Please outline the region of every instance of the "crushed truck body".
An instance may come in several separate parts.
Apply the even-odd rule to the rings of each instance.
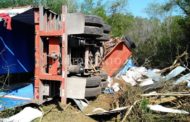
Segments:
[[[66,5],[62,7],[61,16],[52,11],[41,6],[37,7],[27,6],[23,7],[0,9],[0,53],[1,57],[0,62],[0,73],[5,79],[2,80],[2,101],[5,96],[9,96],[9,101],[28,99],[28,103],[34,102],[41,103],[48,101],[57,96],[61,98],[62,103],[66,103],[67,98],[81,99],[95,97],[100,94],[104,86],[107,75],[105,72],[101,71],[100,62],[104,55],[103,46],[103,42],[108,41],[111,28],[109,25],[105,24],[101,17],[90,15],[86,15],[79,13],[68,13]],[[20,94],[12,94],[16,90],[25,89],[24,83],[28,83],[33,86],[25,88],[32,96],[25,97],[27,96]],[[8,105],[6,106],[13,107],[27,102],[18,102],[17,104]],[[25,90],[23,90],[23,94],[24,94]]]

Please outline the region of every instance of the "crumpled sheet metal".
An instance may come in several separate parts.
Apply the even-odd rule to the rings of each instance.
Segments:
[[[166,74],[165,79],[166,81],[171,79],[177,76],[182,73],[182,72],[186,70],[187,69],[181,66],[179,66],[177,67],[173,70],[167,75]]]
[[[190,113],[184,110],[181,110],[170,108],[165,107],[161,105],[147,105],[147,107],[151,110],[161,112],[169,113],[182,114],[188,114]]]
[[[187,74],[183,76],[178,79],[177,80],[174,84],[178,84],[182,82],[187,82],[188,83],[188,87],[190,87],[190,73]]]
[[[131,84],[133,86],[137,85],[138,83],[141,87],[151,85],[157,83],[159,83],[163,81],[167,81],[176,77],[186,70],[187,69],[181,66],[178,66],[165,76],[162,76],[159,69],[147,69],[144,67],[133,67],[128,70],[125,75],[121,75],[121,78],[127,83]],[[190,77],[189,79],[190,74],[185,75],[187,76],[182,77],[182,78],[177,80],[177,82],[180,82],[184,80],[188,82],[190,87]]]
[[[119,113],[122,111],[126,110],[128,107],[120,107],[109,111],[107,111],[101,108],[96,108],[92,111],[95,113],[85,114],[88,116],[97,116],[108,115],[112,114]],[[96,111],[103,111],[98,113]]]

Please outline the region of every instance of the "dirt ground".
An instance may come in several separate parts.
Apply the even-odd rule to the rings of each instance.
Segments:
[[[54,122],[52,121],[57,122],[94,122],[96,121],[92,119],[87,116],[85,116],[82,112],[70,105],[64,106],[63,106],[59,104],[55,105],[56,104],[49,104],[51,105],[43,106],[42,108],[44,112],[44,116],[41,118],[37,118],[39,119],[34,120],[34,122],[40,122],[38,121],[45,122]]]

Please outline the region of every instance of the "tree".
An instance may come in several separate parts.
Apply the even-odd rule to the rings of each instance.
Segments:
[[[67,5],[69,13],[70,12],[76,12],[77,8],[77,1],[75,0],[43,0],[46,2],[43,3],[42,1],[42,5],[43,5],[50,8],[51,9],[57,13],[60,14],[61,12],[62,5]]]
[[[186,15],[190,16],[190,1],[188,0],[173,0],[170,2],[173,2],[183,10]]]
[[[129,28],[131,28],[133,24],[134,18],[133,16],[129,14],[130,15],[126,15],[121,13],[116,13],[108,17],[108,25],[109,23],[112,27],[112,36],[114,37],[118,37],[125,36],[127,31],[131,29]]]
[[[136,41],[137,47],[134,54],[137,61],[140,65],[144,64],[144,63],[149,65],[146,66],[155,67],[165,67],[173,63],[177,55],[181,54],[184,51],[188,49],[189,45],[189,34],[189,30],[186,29],[190,27],[189,25],[187,28],[187,23],[188,15],[184,16],[172,16],[172,12],[175,6],[178,6],[174,0],[172,0],[167,3],[163,4],[159,4],[155,3],[150,5],[147,10],[148,15],[149,13],[150,19],[147,19],[149,20],[136,18],[134,26],[131,31],[132,38]]]
[[[0,8],[15,7],[21,6],[32,5],[36,6],[41,5],[42,5],[51,9],[57,13],[61,13],[61,6],[63,5],[67,5],[69,12],[73,12],[77,10],[77,6],[78,4],[76,0],[1,0],[0,3]]]
[[[1,0],[0,3],[0,8],[14,7],[18,6],[22,6],[29,5],[33,4],[33,0]]]

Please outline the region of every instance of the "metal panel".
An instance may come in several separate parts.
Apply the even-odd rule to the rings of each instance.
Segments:
[[[86,82],[86,78],[74,77],[73,78],[71,77],[66,80],[68,80],[67,85],[67,90],[66,88],[67,92],[67,98],[81,99],[85,99],[85,92]]]
[[[106,55],[103,61],[102,66],[103,70],[107,72],[109,76],[111,76],[115,75],[118,71],[128,59],[131,55],[131,51],[128,48],[123,42],[119,42],[112,50],[111,52],[110,50],[110,53]]]
[[[68,34],[79,34],[84,33],[85,21],[84,15],[80,13],[69,13],[67,14],[66,25],[67,30],[66,28],[67,35]]]

